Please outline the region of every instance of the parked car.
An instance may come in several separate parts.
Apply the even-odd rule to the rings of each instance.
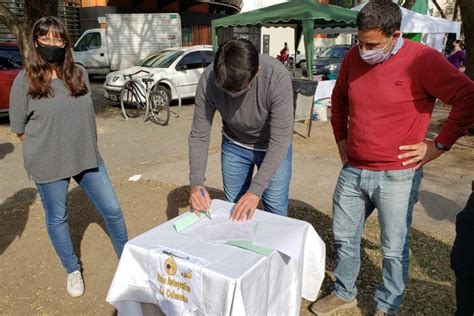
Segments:
[[[325,52],[329,47],[323,46],[319,46],[314,48],[314,55],[316,59],[318,57],[321,56],[321,54]]]
[[[291,54],[288,61],[289,62],[289,66],[293,66],[295,63],[297,68],[301,68],[304,67],[306,61],[306,57],[304,53],[301,53],[298,49],[296,53],[296,57],[295,59],[295,54]]]
[[[119,102],[120,93],[123,86],[127,80],[123,76],[137,73],[137,76],[154,79],[150,86],[162,96],[167,103],[178,98],[177,92],[165,81],[171,81],[178,89],[181,98],[194,98],[196,87],[199,79],[204,70],[209,64],[213,62],[214,56],[211,45],[200,46],[169,48],[156,52],[141,60],[135,66],[122,70],[110,73],[106,77],[104,85],[104,96],[109,100]],[[156,84],[161,79],[167,80]]]
[[[332,79],[336,78],[339,72],[340,68],[343,58],[348,51],[351,47],[351,45],[333,45],[326,50],[318,57],[313,61],[313,75],[322,75],[327,79]],[[303,70],[303,75],[307,76],[306,70]]]
[[[9,106],[10,91],[14,80],[22,68],[22,63],[21,54],[16,43],[6,42],[0,42],[0,116],[8,116]]]
[[[305,68],[306,66],[306,57],[304,53],[302,53],[298,50],[297,49],[296,56],[296,67],[299,68]],[[324,47],[320,46],[322,47],[315,47],[314,50],[314,57],[316,58],[320,56],[328,47]],[[289,58],[289,66],[293,66],[293,60],[295,60],[295,54],[291,54]]]

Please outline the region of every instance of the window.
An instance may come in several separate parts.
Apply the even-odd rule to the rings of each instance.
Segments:
[[[144,59],[136,63],[137,66],[147,67],[162,68],[168,68],[177,58],[183,54],[183,52],[181,51],[165,50],[167,51],[161,51],[157,53],[148,56]]]
[[[204,62],[204,65],[202,66],[206,67],[214,61],[214,52],[212,51],[201,51]]]
[[[0,46],[0,69],[9,69],[22,68],[22,63],[21,56],[20,52],[18,48],[14,46]]]
[[[101,34],[97,32],[93,32],[95,33],[90,33],[86,34],[74,48],[74,50],[79,51],[84,51],[92,49],[97,49],[101,47]]]
[[[184,56],[181,60],[178,65],[178,68],[185,69],[195,69],[202,68],[203,66],[203,60],[201,54],[201,52],[197,51],[196,52],[192,52]]]
[[[193,31],[191,26],[185,26],[183,25],[181,30],[182,32],[182,46],[192,46],[193,44]]]
[[[333,46],[328,49],[321,54],[320,57],[335,58],[342,58],[349,49],[349,47],[335,47]]]

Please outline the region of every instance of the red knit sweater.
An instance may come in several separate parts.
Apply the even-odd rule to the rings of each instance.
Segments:
[[[383,63],[371,66],[360,58],[358,47],[353,47],[344,58],[332,96],[332,124],[336,142],[347,139],[347,153],[350,164],[361,169],[378,170],[395,170],[413,167],[413,165],[403,166],[397,157],[400,153],[399,146],[421,143],[425,138],[436,98],[452,105],[452,109],[436,140],[449,148],[455,143],[457,139],[465,134],[467,129],[474,121],[474,82],[454,67],[438,52],[421,44],[406,40],[400,50]]]

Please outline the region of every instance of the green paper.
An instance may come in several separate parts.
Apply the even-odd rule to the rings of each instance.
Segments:
[[[191,213],[181,219],[176,221],[174,224],[174,226],[177,232],[179,233],[181,232],[185,229],[199,221],[199,220],[204,217],[199,217],[195,215],[197,214]]]
[[[251,241],[243,240],[235,240],[231,241],[228,241],[224,244],[234,246],[251,251],[255,253],[260,254],[266,256],[268,256],[273,253],[273,249],[266,248],[253,245]]]

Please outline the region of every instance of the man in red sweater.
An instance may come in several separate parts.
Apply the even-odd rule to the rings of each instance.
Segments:
[[[438,52],[428,47],[402,38],[400,33],[401,15],[400,8],[390,0],[371,0],[360,12],[357,18],[359,43],[348,52],[344,58],[332,97],[332,125],[343,166],[333,195],[333,229],[336,252],[335,284],[334,292],[312,305],[311,310],[319,315],[330,315],[334,312],[356,306],[357,289],[355,284],[360,268],[360,243],[366,218],[377,208],[381,232],[381,246],[383,251],[382,282],[375,291],[376,315],[393,315],[399,310],[408,278],[409,253],[408,236],[414,205],[417,201],[423,165],[436,158],[449,149],[474,121],[474,82],[455,68]],[[433,140],[425,139],[436,97],[452,105],[452,109],[438,136]]]

